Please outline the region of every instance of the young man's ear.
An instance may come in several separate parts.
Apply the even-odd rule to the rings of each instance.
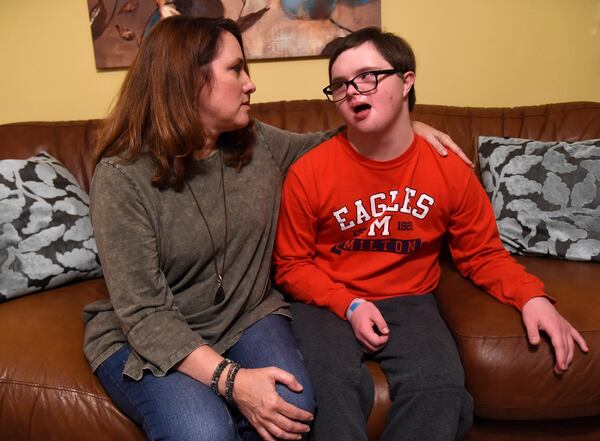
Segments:
[[[402,89],[403,94],[403,98],[407,98],[410,91],[414,84],[415,80],[416,77],[414,72],[410,71],[409,71],[405,73],[404,74],[404,79]]]

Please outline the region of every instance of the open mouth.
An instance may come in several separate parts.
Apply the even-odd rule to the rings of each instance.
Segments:
[[[370,109],[371,107],[371,105],[367,104],[358,104],[352,109],[355,114],[360,114],[360,113]]]

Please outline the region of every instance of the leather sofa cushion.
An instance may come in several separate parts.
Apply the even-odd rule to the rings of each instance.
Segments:
[[[4,303],[0,309],[0,381],[2,408],[0,412],[0,431],[6,439],[48,440],[49,434],[73,434],[67,438],[82,441],[97,441],[105,439],[136,441],[145,441],[145,437],[138,427],[120,412],[108,398],[96,377],[92,372],[83,354],[83,326],[81,318],[81,311],[84,305],[107,296],[104,279],[93,279],[26,296]]]
[[[561,376],[553,373],[553,353],[548,338],[543,338],[538,347],[529,346],[519,312],[515,309],[502,304],[460,276],[452,264],[445,260],[441,279],[436,295],[441,313],[447,322],[459,348],[467,380],[467,388],[473,396],[476,404],[475,414],[481,417],[497,419],[560,419],[600,414],[600,353],[594,351],[584,354],[576,348],[573,366]],[[597,263],[573,262],[546,258],[518,257],[517,259],[528,271],[544,280],[548,294],[557,300],[556,307],[581,333],[591,349],[600,346],[600,297],[596,289],[600,284],[600,272]]]

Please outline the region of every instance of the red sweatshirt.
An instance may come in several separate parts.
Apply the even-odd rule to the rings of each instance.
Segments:
[[[430,293],[436,288],[440,277],[439,252],[446,236],[454,260],[460,272],[501,301],[521,309],[530,298],[544,294],[543,282],[525,271],[501,245],[491,204],[476,176],[456,155],[442,157],[417,135],[407,151],[398,158],[383,162],[367,159],[353,149],[344,134],[340,134],[305,154],[291,167],[283,187],[281,207],[274,257],[277,283],[297,300],[326,307],[344,319],[346,309],[355,297],[377,300],[398,296]]]

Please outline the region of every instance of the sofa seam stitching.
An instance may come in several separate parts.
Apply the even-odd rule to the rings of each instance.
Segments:
[[[26,386],[32,388],[39,388],[44,389],[57,390],[65,392],[69,392],[78,395],[83,395],[105,401],[109,401],[109,399],[100,395],[95,394],[90,392],[81,391],[73,388],[68,388],[56,386],[45,385],[37,383],[33,383],[6,379],[0,379],[0,384],[4,383],[22,386]]]

